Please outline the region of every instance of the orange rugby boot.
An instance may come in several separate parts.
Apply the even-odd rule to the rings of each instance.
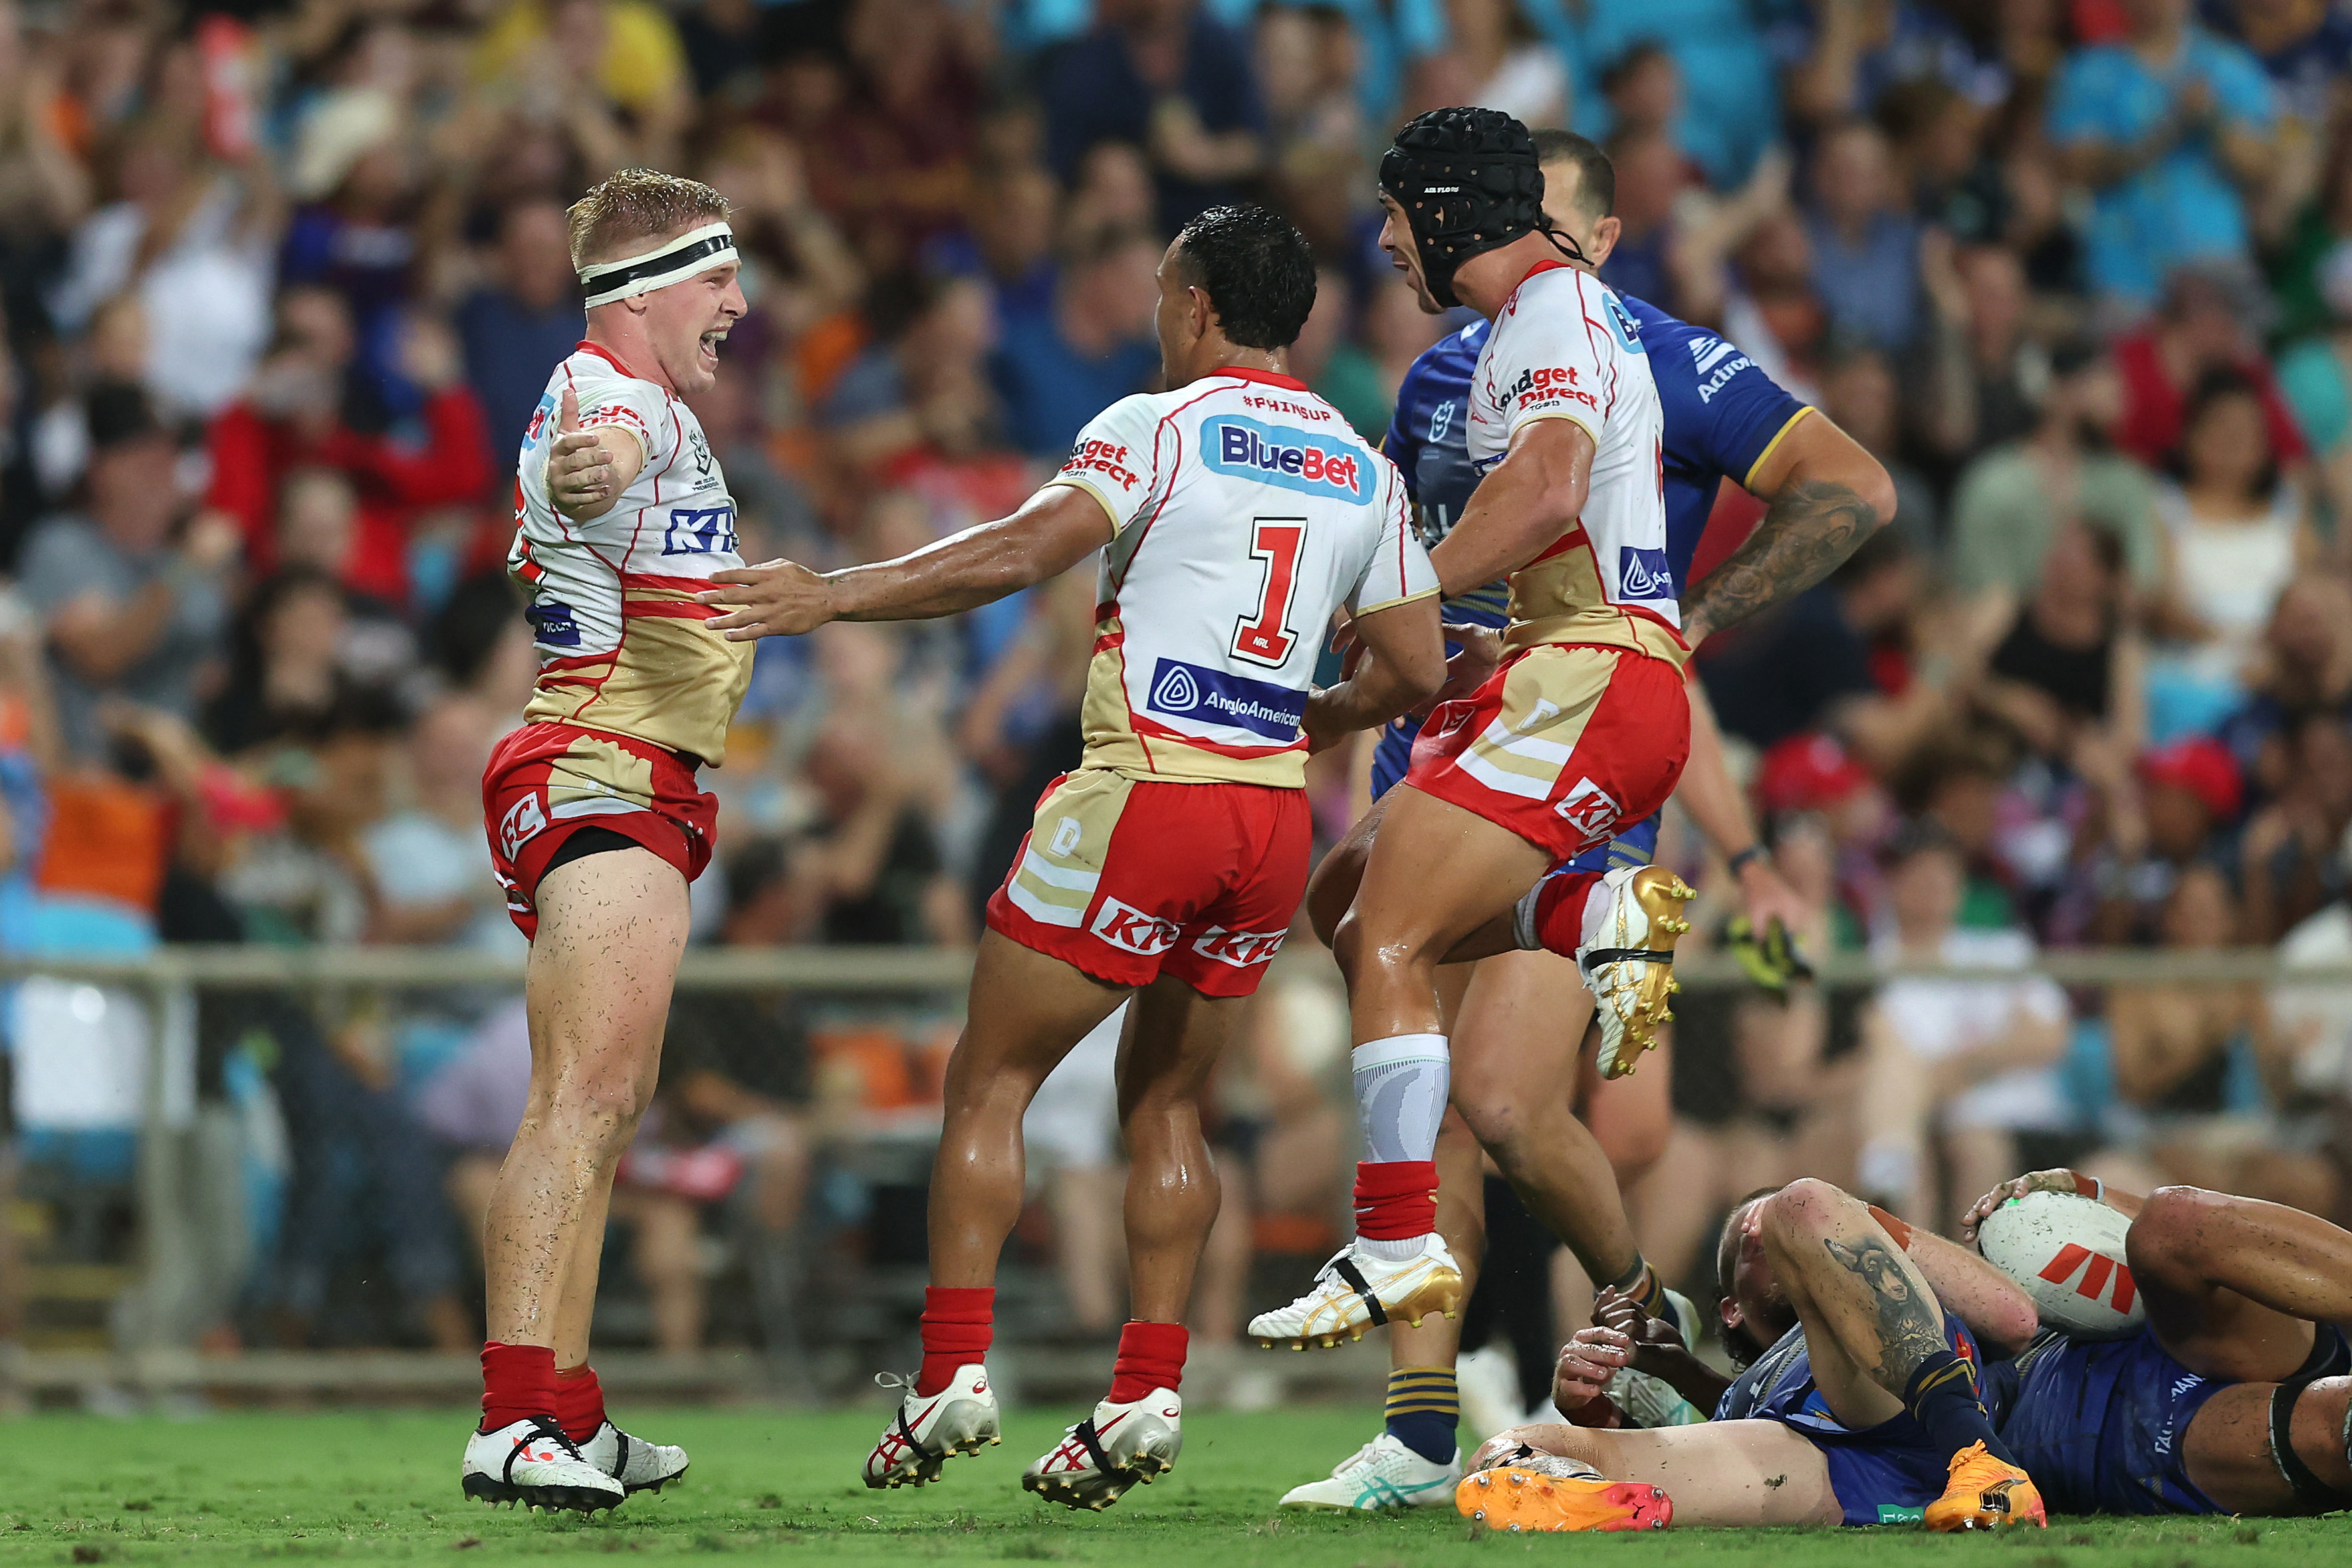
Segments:
[[[1466,1477],[1456,1489],[1455,1504],[1460,1514],[1496,1530],[1508,1531],[1608,1531],[1664,1529],[1671,1522],[1674,1509],[1666,1492],[1651,1484],[1611,1482],[1591,1468],[1571,1459],[1545,1458],[1484,1470]]]
[[[1925,1509],[1922,1522],[1926,1530],[1945,1532],[1975,1530],[1994,1530],[2028,1523],[2046,1529],[2046,1511],[2036,1489],[2024,1470],[1993,1457],[1980,1441],[1954,1455],[1949,1465],[1949,1479],[1944,1494]]]

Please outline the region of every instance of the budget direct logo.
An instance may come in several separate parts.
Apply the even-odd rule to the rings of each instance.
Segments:
[[[1211,470],[1316,496],[1369,506],[1371,497],[1361,451],[1333,437],[1233,416],[1223,416],[1206,421],[1202,428],[1204,458]]]
[[[1562,401],[1571,401],[1597,409],[1597,398],[1579,385],[1579,372],[1572,367],[1534,368],[1524,371],[1507,392],[1506,398],[1523,409]]]
[[[1235,727],[1286,743],[1297,740],[1306,712],[1307,693],[1164,657],[1156,664],[1146,704],[1147,709],[1164,716]]]

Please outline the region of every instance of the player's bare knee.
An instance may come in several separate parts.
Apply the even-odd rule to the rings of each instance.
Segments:
[[[2293,1409],[2290,1431],[2296,1454],[2321,1481],[2337,1490],[2352,1490],[2352,1376],[2336,1376],[2315,1380],[2304,1388]]]
[[[2220,1241],[2215,1233],[2234,1199],[2219,1193],[2187,1186],[2159,1187],[2148,1195],[2126,1232],[2126,1258],[2136,1275],[2157,1276],[2200,1270]]]

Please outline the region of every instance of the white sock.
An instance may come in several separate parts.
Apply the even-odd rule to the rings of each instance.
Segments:
[[[1353,1083],[1359,1105],[1366,1161],[1373,1163],[1431,1161],[1450,1092],[1450,1058],[1444,1035],[1430,1033],[1391,1037],[1356,1047],[1351,1055]],[[1355,1245],[1369,1256],[1389,1261],[1403,1261],[1420,1255],[1425,1239],[1377,1239],[1359,1237]]]
[[[1352,1077],[1363,1135],[1365,1161],[1371,1163],[1431,1161],[1447,1102],[1450,1082],[1450,1057],[1445,1035],[1427,1033],[1391,1037],[1358,1046],[1351,1052]]]

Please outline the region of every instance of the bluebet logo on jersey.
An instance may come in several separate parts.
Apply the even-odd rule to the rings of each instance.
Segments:
[[[1674,591],[1664,549],[1623,545],[1620,551],[1620,595],[1626,600],[1660,599],[1673,597]]]
[[[1204,422],[1202,438],[1206,464],[1213,472],[1250,479],[1311,495],[1369,506],[1371,498],[1360,451],[1333,437],[1234,416],[1223,416]]]
[[[1306,709],[1306,693],[1164,657],[1156,664],[1146,705],[1151,711],[1170,716],[1238,727],[1284,743],[1297,739]]]

